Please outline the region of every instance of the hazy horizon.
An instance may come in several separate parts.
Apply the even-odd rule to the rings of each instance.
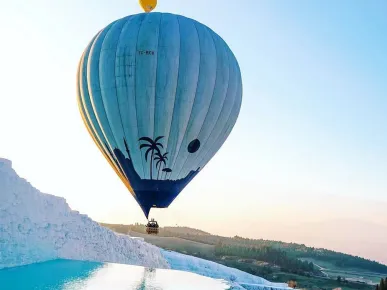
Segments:
[[[152,209],[150,217],[155,217],[161,225],[184,225],[227,236],[239,235],[254,238],[273,238],[286,241],[297,240],[334,247],[343,248],[342,232],[335,228],[338,240],[318,235],[318,230],[305,224],[331,224],[332,220],[352,220],[348,228],[353,228],[352,242],[345,245],[346,251],[387,263],[386,254],[375,252],[387,239],[387,116],[387,37],[387,2],[382,0],[367,2],[357,0],[329,1],[228,1],[192,1],[160,0],[156,11],[176,13],[193,18],[210,27],[226,41],[239,61],[243,80],[243,100],[239,118],[227,141],[211,161],[183,191],[168,209]],[[101,222],[126,224],[146,221],[141,209],[100,153],[84,128],[76,102],[76,75],[78,62],[87,44],[99,30],[120,17],[141,12],[138,1],[116,0],[113,5],[107,1],[82,1],[16,0],[5,2],[0,12],[0,22],[5,28],[3,38],[6,44],[0,47],[0,73],[3,82],[0,89],[1,129],[0,156],[12,160],[15,170],[41,191],[66,198],[71,207]],[[362,247],[369,236],[370,247]],[[365,228],[361,223],[377,225]],[[382,232],[374,233],[379,225]]]

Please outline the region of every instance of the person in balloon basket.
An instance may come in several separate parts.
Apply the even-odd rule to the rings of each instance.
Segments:
[[[159,228],[159,226],[157,222],[158,221],[156,221],[153,219],[152,218],[150,222],[148,221],[147,227],[158,228]]]

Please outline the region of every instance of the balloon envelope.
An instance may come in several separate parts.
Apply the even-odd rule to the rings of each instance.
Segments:
[[[228,137],[237,119],[240,109],[242,97],[242,80],[237,60],[225,42],[215,33],[203,24],[182,16],[163,13],[142,13],[117,20],[99,32],[92,40],[85,50],[79,64],[77,83],[79,108],[84,122],[93,139],[105,157],[139,204],[147,218],[151,207],[165,208],[169,206],[181,191],[211,159]]]

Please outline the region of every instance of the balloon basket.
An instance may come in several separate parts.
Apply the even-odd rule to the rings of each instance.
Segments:
[[[146,226],[146,232],[149,234],[158,234],[159,232],[159,226],[157,222],[153,219],[151,219]]]
[[[157,228],[150,227],[146,227],[146,230],[147,234],[156,234],[156,236],[159,232],[159,229]]]

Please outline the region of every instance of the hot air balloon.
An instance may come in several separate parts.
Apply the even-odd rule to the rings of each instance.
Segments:
[[[156,6],[157,4],[157,0],[139,0],[139,3],[143,10],[148,13],[152,11]]]
[[[115,21],[100,31],[87,46],[80,60],[77,79],[78,101],[80,112],[86,127],[97,146],[136,200],[147,218],[151,208],[166,208],[209,161],[224,143],[235,124],[240,110],[242,95],[242,82],[240,69],[235,56],[222,38],[205,25],[183,16],[166,13],[143,13],[123,18]]]

